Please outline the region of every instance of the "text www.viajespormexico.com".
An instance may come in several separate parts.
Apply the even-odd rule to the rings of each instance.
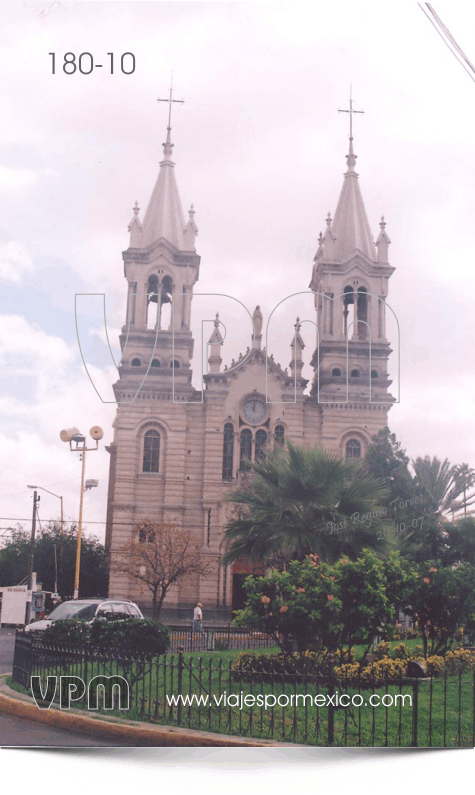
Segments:
[[[366,699],[360,694],[350,694],[336,692],[332,694],[281,694],[277,696],[273,694],[256,694],[233,693],[227,694],[225,690],[220,696],[206,694],[178,695],[166,695],[168,706],[201,707],[213,706],[237,708],[241,710],[247,707],[258,707],[266,709],[271,709],[277,706],[285,707],[292,706],[341,707],[345,708],[352,707],[360,708],[364,706],[376,707],[381,706],[388,708],[395,705],[412,706],[412,694],[398,694],[392,695],[388,693],[381,696],[377,694],[371,694]]]

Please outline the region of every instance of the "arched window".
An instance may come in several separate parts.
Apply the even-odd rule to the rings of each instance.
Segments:
[[[141,360],[138,358],[134,358],[131,363],[132,366],[141,366]]]
[[[371,370],[371,379],[378,378],[378,372],[375,370]]]
[[[256,432],[255,441],[255,459],[256,463],[261,463],[265,461],[266,457],[266,451],[267,435],[266,431],[261,429]]]
[[[149,472],[158,473],[159,469],[160,439],[160,434],[155,430],[150,430],[145,433],[144,439],[143,456],[143,465],[142,472]]]
[[[343,304],[343,333],[346,337],[349,331],[352,337],[354,330],[354,326],[350,328],[355,318],[354,315],[354,296],[353,287],[348,285],[344,287]]]
[[[283,450],[285,441],[285,430],[283,425],[278,425],[275,427],[274,438],[274,452],[279,452],[277,451]]]
[[[180,363],[178,360],[174,360],[170,362],[170,368],[177,369],[180,367]]]
[[[251,467],[252,447],[252,434],[250,430],[245,428],[241,431],[240,438],[240,471],[249,471]]]
[[[140,543],[144,543],[147,541],[151,544],[155,539],[155,529],[151,526],[143,523],[139,529],[138,538]]]
[[[233,473],[234,434],[234,428],[233,424],[228,422],[224,425],[223,448],[222,480],[226,481],[232,479]]]
[[[163,279],[161,289],[160,323],[159,328],[162,329],[168,329],[171,324],[171,318],[172,316],[171,311],[173,292],[173,286],[171,277],[167,275]]]
[[[332,371],[332,376],[337,377],[341,376],[341,370],[338,368],[334,368]]]
[[[361,445],[359,441],[355,439],[350,439],[346,444],[346,458],[357,459],[361,457]]]
[[[157,275],[153,274],[148,278],[147,291],[147,297],[146,320],[147,329],[155,329],[157,322],[158,292],[158,279]]]
[[[360,374],[359,370],[358,369],[355,369],[351,370],[351,377],[358,378],[359,378]]]
[[[160,367],[160,361],[157,359],[153,359],[151,363],[151,367]]]
[[[367,329],[368,311],[368,297],[366,287],[359,287],[357,297],[357,320],[363,322],[358,322],[358,339],[365,339],[367,335],[368,327]]]

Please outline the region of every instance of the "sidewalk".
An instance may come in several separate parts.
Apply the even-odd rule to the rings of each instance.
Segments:
[[[105,740],[110,740],[111,746],[117,741],[128,744],[132,747],[256,747],[298,747],[293,744],[227,735],[173,726],[155,725],[113,717],[106,718],[103,714],[97,715],[85,714],[84,711],[72,708],[66,712],[53,705],[47,710],[39,710],[32,698],[25,694],[19,693],[7,686],[5,674],[0,677],[0,712],[24,718],[82,734],[86,734]]]

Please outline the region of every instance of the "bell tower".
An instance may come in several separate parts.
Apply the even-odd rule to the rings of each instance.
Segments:
[[[309,288],[314,291],[318,333],[317,344],[311,363],[315,371],[311,395],[320,407],[322,435],[322,444],[348,457],[359,457],[365,455],[373,434],[387,424],[387,413],[394,400],[389,391],[388,361],[391,349],[386,333],[386,301],[389,278],[395,269],[388,262],[389,237],[386,232],[384,217],[381,218],[379,235],[375,243],[372,236],[360,188],[353,145],[352,116],[354,112],[350,98],[350,132],[346,171],[334,218],[328,213],[325,232],[320,234]]]
[[[172,379],[175,396],[180,393],[184,399],[193,391],[191,384],[192,373],[190,364],[193,353],[193,340],[190,328],[191,303],[194,285],[199,275],[200,258],[195,252],[195,238],[198,232],[194,219],[195,211],[191,204],[188,221],[185,221],[177,186],[172,155],[171,128],[169,124],[158,176],[142,224],[139,218],[139,208],[136,202],[133,217],[129,225],[130,246],[123,254],[125,276],[128,283],[127,315],[120,339],[123,355],[119,381],[114,388],[118,402],[125,401],[136,392],[148,372],[140,391],[145,393],[150,389],[172,393]]]

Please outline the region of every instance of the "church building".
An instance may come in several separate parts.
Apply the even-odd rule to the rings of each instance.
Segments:
[[[253,313],[254,333],[248,351],[230,365],[223,367],[223,340],[218,316],[209,343],[209,368],[201,391],[192,386],[193,337],[190,327],[193,291],[201,268],[195,245],[197,232],[192,205],[185,221],[175,175],[170,125],[158,176],[142,223],[137,203],[129,226],[130,246],[123,254],[125,276],[128,286],[127,315],[120,339],[123,357],[114,391],[118,403],[110,452],[110,469],[106,545],[112,555],[130,539],[138,521],[171,522],[188,530],[201,547],[209,568],[209,575],[183,577],[168,594],[160,617],[169,621],[190,621],[196,601],[203,603],[206,622],[229,622],[232,610],[242,606],[242,581],[250,570],[244,561],[225,568],[221,562],[225,551],[224,529],[231,513],[225,495],[242,484],[253,462],[263,460],[267,451],[282,450],[287,440],[310,448],[319,445],[344,457],[364,457],[372,436],[387,424],[387,413],[395,399],[389,394],[388,361],[391,350],[385,329],[386,300],[389,279],[394,269],[388,263],[388,238],[383,217],[375,244],[361,195],[351,132],[346,172],[334,217],[328,215],[324,234],[320,233],[308,290],[314,293],[317,333],[312,361],[312,384],[302,377],[304,347],[298,319],[292,339],[289,370],[268,357],[262,343],[263,317],[258,305]],[[111,571],[109,594],[131,598],[147,611],[152,599],[146,587],[129,575]]]

